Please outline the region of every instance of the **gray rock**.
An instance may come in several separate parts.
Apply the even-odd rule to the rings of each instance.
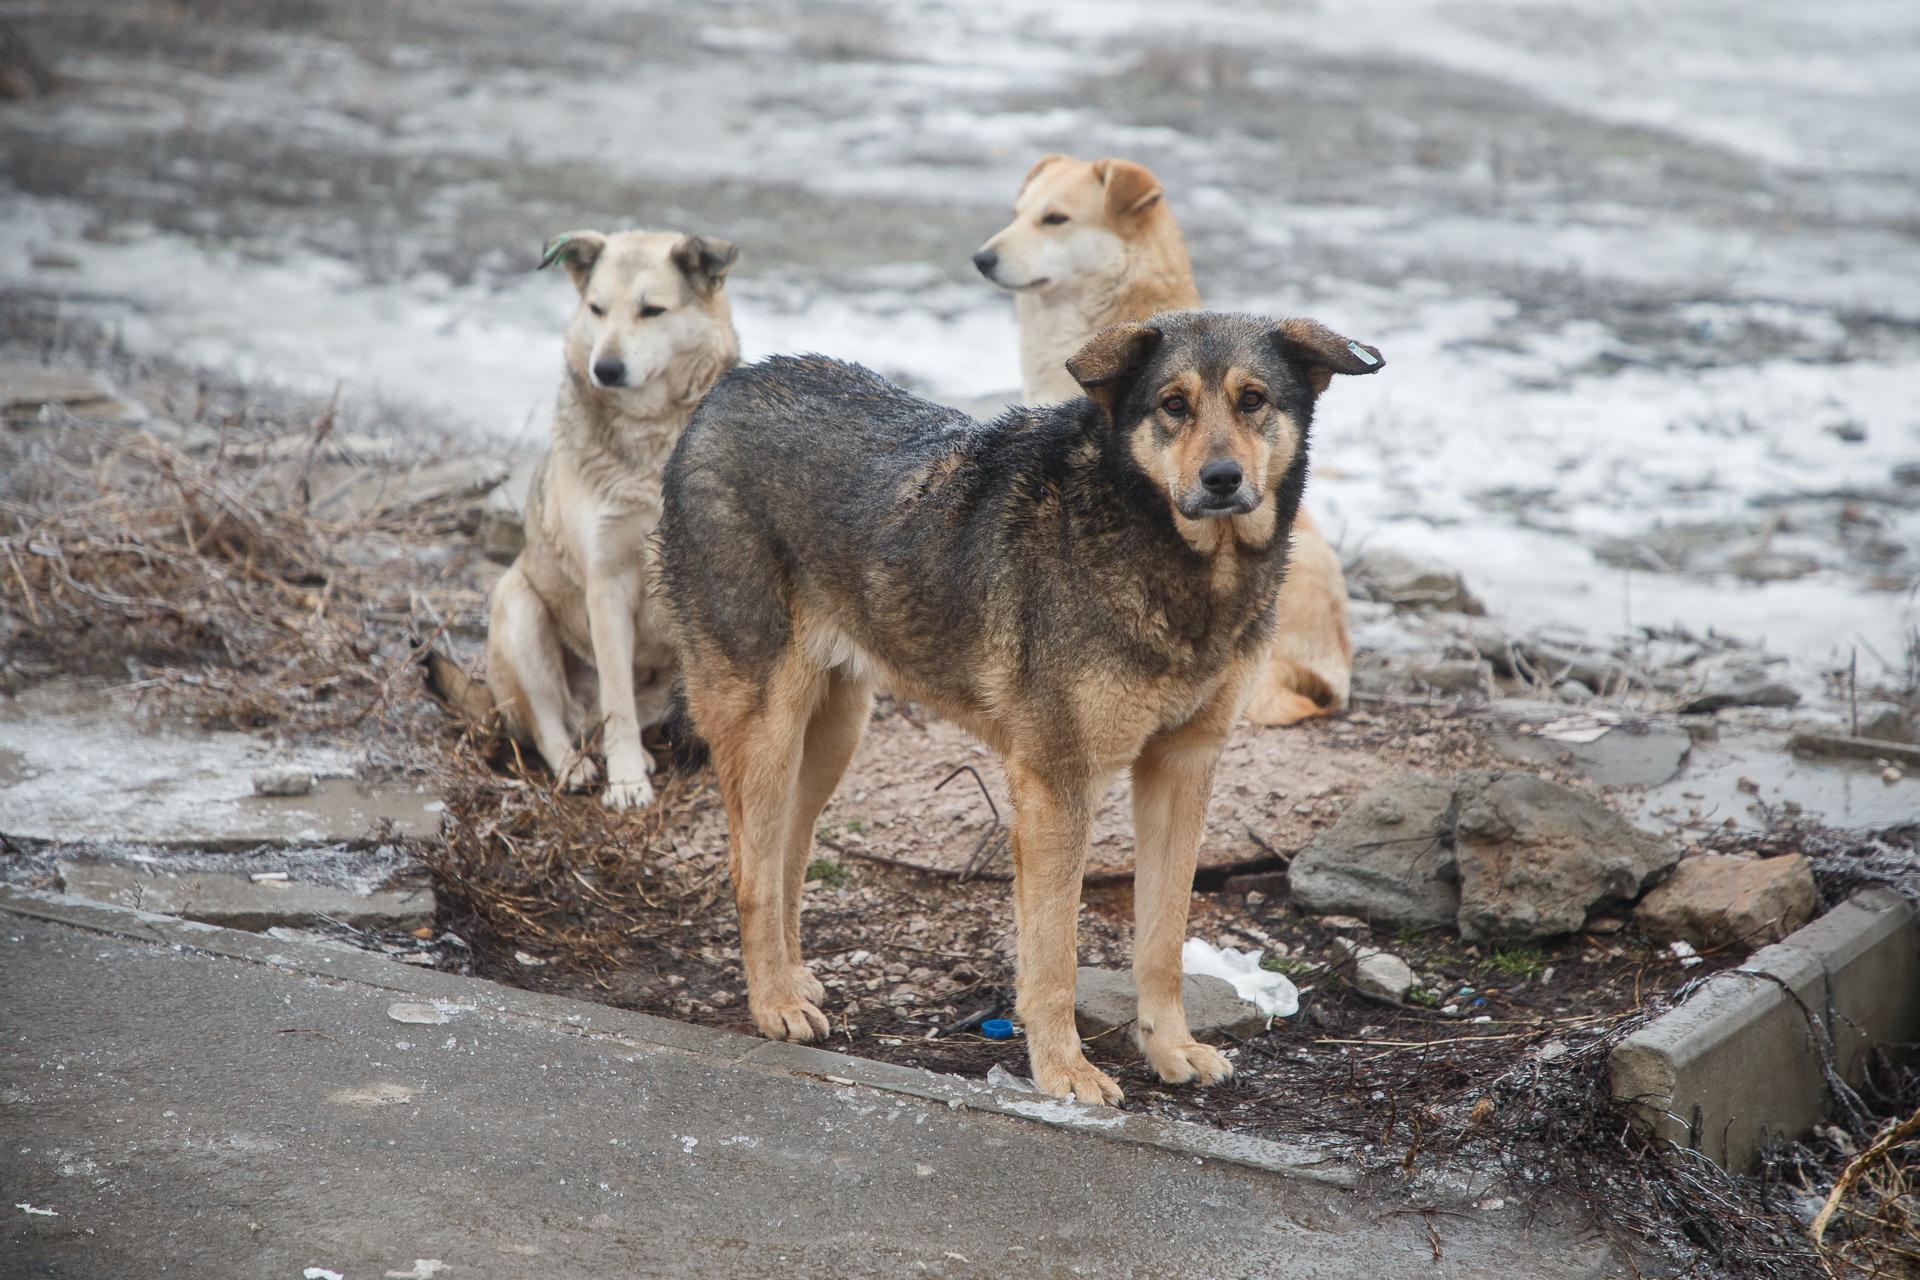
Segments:
[[[1474,597],[1457,571],[1435,561],[1385,549],[1374,549],[1365,553],[1347,576],[1355,592],[1363,599],[1400,606],[1479,615],[1485,612],[1484,605]]]
[[[1453,923],[1460,905],[1455,858],[1448,841],[1454,789],[1450,783],[1424,775],[1407,775],[1366,793],[1350,804],[1335,825],[1318,834],[1295,858],[1289,868],[1290,891],[1297,906],[1317,914],[1350,914],[1381,924],[1421,927]]]
[[[1486,695],[1492,690],[1493,664],[1483,660],[1451,659],[1412,666],[1408,674],[1416,683],[1439,692],[1460,695]]]
[[[1775,707],[1786,708],[1797,706],[1801,695],[1789,686],[1755,674],[1708,690],[1687,701],[1680,709],[1683,714],[1703,714],[1738,706]]]
[[[1137,991],[1130,972],[1082,965],[1077,972],[1075,1016],[1079,1034],[1099,1056],[1126,1059],[1138,1058],[1139,1053],[1132,1025],[1137,1016]],[[1226,981],[1211,976],[1185,975],[1183,985],[1183,1003],[1194,1038],[1217,1043],[1229,1037],[1243,1038],[1264,1030],[1266,1019],[1255,1006],[1241,998]]]
[[[1665,841],[1637,829],[1590,796],[1530,774],[1477,771],[1457,779],[1458,801],[1455,824],[1455,853],[1460,883],[1459,931],[1470,942],[1542,939],[1578,930],[1593,911],[1636,898],[1678,861],[1678,852]]]
[[[510,564],[525,546],[524,513],[539,459],[523,459],[513,466],[506,480],[487,494],[480,513],[477,535],[484,556],[499,563]]]
[[[430,889],[387,890],[364,894],[319,885],[274,880],[255,882],[244,875],[220,872],[171,872],[104,862],[67,861],[57,867],[66,893],[99,902],[171,915],[236,929],[260,931],[277,926],[305,926],[321,916],[358,928],[372,930],[409,930],[431,922],[436,901]]]

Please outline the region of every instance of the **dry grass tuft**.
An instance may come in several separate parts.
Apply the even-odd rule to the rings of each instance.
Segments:
[[[444,903],[475,944],[495,952],[523,948],[591,972],[612,966],[622,950],[637,942],[666,937],[715,907],[726,890],[724,863],[718,856],[686,857],[677,839],[715,799],[704,775],[664,775],[656,803],[638,812],[610,812],[594,796],[558,793],[547,774],[533,775],[516,758],[500,773],[471,745],[449,758],[437,779],[447,803],[448,820],[442,840],[417,842],[411,851],[434,872]]]

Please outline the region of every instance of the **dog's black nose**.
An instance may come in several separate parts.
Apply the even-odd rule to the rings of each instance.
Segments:
[[[624,384],[626,373],[624,362],[618,359],[607,358],[595,362],[592,369],[595,380],[603,386],[616,387]]]
[[[1199,474],[1202,485],[1212,494],[1223,497],[1230,497],[1239,490],[1243,479],[1242,469],[1238,463],[1231,460],[1216,460],[1203,465]]]
[[[999,260],[998,252],[987,248],[973,254],[972,260],[974,264],[982,274],[990,277]]]

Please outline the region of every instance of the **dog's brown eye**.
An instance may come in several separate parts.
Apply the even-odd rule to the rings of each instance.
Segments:
[[[1249,411],[1257,410],[1266,403],[1266,398],[1263,393],[1257,390],[1250,389],[1243,392],[1239,398],[1239,405],[1242,410]]]
[[[1059,225],[1067,223],[1069,219],[1067,215],[1057,212],[1050,212],[1041,219],[1042,225]]]
[[[1176,394],[1165,397],[1161,402],[1161,409],[1170,416],[1177,418],[1186,416],[1188,409],[1188,403],[1185,397],[1181,395]]]
[[[597,317],[603,317],[605,314],[605,310],[601,305],[589,303],[589,309],[592,314]]]
[[[666,308],[655,305],[647,305],[640,308],[639,312],[640,318],[652,318],[664,314]]]

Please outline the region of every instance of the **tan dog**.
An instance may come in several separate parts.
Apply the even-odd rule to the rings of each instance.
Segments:
[[[661,515],[661,470],[698,403],[719,377],[738,362],[738,344],[723,286],[738,251],[728,241],[671,233],[578,231],[549,240],[541,265],[562,262],[581,296],[565,338],[566,377],[556,410],[551,449],[536,471],[525,515],[526,546],[497,586],[491,603],[486,680],[510,735],[534,744],[566,788],[583,788],[596,780],[594,764],[577,745],[597,696],[609,777],[602,801],[610,808],[640,807],[652,801],[651,760],[641,744],[641,730],[666,718],[676,666],[673,644],[649,598],[651,539]]]
[[[1015,219],[987,242],[972,260],[989,281],[1016,294],[1025,398],[1030,404],[1064,400],[1080,394],[1066,363],[1094,334],[1111,325],[1201,305],[1184,242],[1156,176],[1138,164],[1110,158],[1089,162],[1051,153],[1032,166],[1015,200]],[[1245,714],[1254,724],[1285,725],[1343,709],[1349,698],[1352,666],[1344,576],[1337,556],[1302,508],[1292,527],[1292,549],[1287,575],[1278,595],[1276,637],[1264,670],[1256,677]]]

